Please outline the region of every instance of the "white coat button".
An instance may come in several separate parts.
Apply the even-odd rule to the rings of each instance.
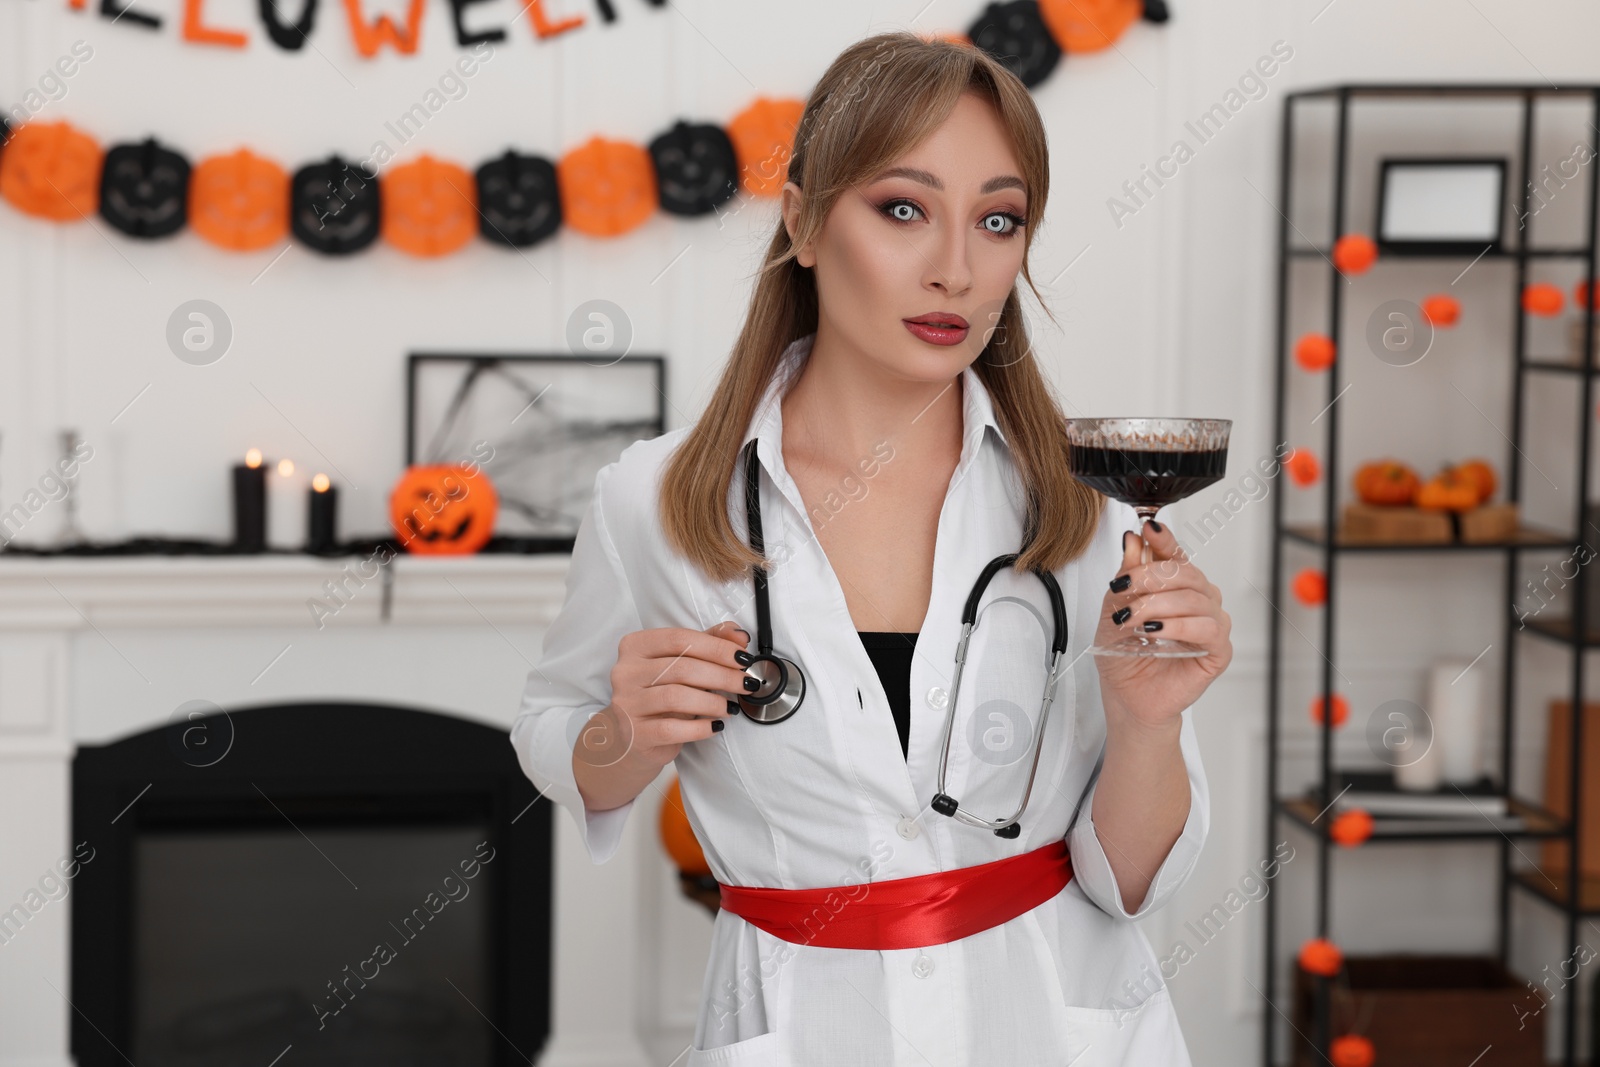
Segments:
[[[916,839],[920,832],[920,828],[916,820],[908,817],[902,817],[897,824],[897,831],[902,838],[908,840]]]
[[[938,686],[934,686],[928,691],[926,699],[929,706],[940,711],[946,707],[948,700],[948,695],[945,690]]]
[[[925,954],[919,954],[913,962],[912,969],[914,975],[919,978],[926,978],[934,971],[934,964],[932,958]]]

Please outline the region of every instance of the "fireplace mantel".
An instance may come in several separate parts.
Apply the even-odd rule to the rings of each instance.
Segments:
[[[0,552],[0,806],[14,816],[0,821],[0,911],[10,910],[63,857],[71,857],[71,764],[79,743],[95,743],[161,723],[181,699],[204,698],[227,708],[294,698],[352,699],[417,706],[509,727],[517,712],[523,679],[564,599],[569,554],[482,554],[464,557],[329,557],[276,553],[248,556],[7,556]],[[624,846],[601,868],[590,863],[567,812],[555,815],[554,959],[552,1033],[540,1067],[645,1067],[662,1035],[661,1008],[634,977],[660,953],[659,854],[647,815],[630,821]],[[19,936],[0,946],[0,1067],[69,1067],[70,894],[39,909]],[[288,640],[303,648],[259,685],[251,676]],[[432,665],[459,665],[461,676],[432,680]],[[141,679],[124,659],[142,662],[149,677]],[[320,629],[310,601],[325,605]],[[252,666],[237,671],[229,656]]]

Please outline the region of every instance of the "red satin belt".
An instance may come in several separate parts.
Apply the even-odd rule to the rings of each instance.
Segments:
[[[884,881],[833,887],[792,889],[720,885],[720,906],[784,941],[821,947],[886,950],[927,946],[957,940],[1007,921],[1049,900],[1067,885],[1072,875],[1067,843],[1063,838],[1033,851],[970,867]]]

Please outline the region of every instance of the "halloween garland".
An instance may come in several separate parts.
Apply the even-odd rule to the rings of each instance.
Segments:
[[[337,155],[301,166],[293,174],[244,148],[192,164],[180,151],[153,138],[106,148],[65,122],[27,122],[14,129],[0,116],[0,196],[22,213],[56,221],[78,221],[96,213],[115,230],[137,239],[167,238],[187,226],[217,247],[235,251],[264,250],[290,234],[306,247],[329,256],[349,255],[369,247],[379,238],[410,255],[434,258],[460,250],[475,234],[489,242],[515,248],[533,246],[565,226],[589,236],[612,237],[634,230],[658,210],[688,218],[712,213],[741,189],[751,196],[777,196],[804,102],[761,97],[724,126],[680,121],[642,146],[595,136],[556,161],[510,150],[469,170],[426,154],[379,174]],[[1169,18],[1165,0],[1011,0],[988,4],[965,34],[944,37],[980,48],[1011,70],[1030,90],[1053,73],[1065,54],[1104,50],[1138,18],[1161,24]],[[284,26],[286,36],[303,30]]]

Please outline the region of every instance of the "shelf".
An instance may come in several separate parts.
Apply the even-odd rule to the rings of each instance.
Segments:
[[[1553,359],[1540,359],[1528,358],[1523,361],[1524,368],[1529,370],[1550,373],[1560,373],[1577,375],[1583,373],[1584,368],[1575,361],[1565,362]],[[1592,373],[1600,372],[1600,366],[1592,365],[1587,369]]]
[[[1569,645],[1575,643],[1571,618],[1529,618],[1524,620],[1524,626],[1529,631],[1549,639]],[[1600,630],[1590,628],[1581,642],[1585,646],[1600,646]]]
[[[1369,842],[1407,841],[1488,840],[1510,837],[1531,838],[1561,837],[1566,832],[1565,821],[1543,808],[1513,797],[1507,797],[1508,813],[1523,817],[1525,826],[1509,830],[1480,815],[1471,815],[1458,818],[1438,817],[1374,817],[1374,830]],[[1313,834],[1325,837],[1332,818],[1316,819],[1322,808],[1318,798],[1301,796],[1281,799],[1278,804],[1279,811]],[[1385,828],[1385,822],[1404,823],[1404,829]],[[1421,821],[1428,823],[1429,828],[1421,829],[1416,826]]]
[[[1345,542],[1335,537],[1333,549],[1343,552],[1408,552],[1429,551],[1434,552],[1493,551],[1517,548],[1567,547],[1571,540],[1554,531],[1538,527],[1520,526],[1515,540],[1479,543]],[[1326,548],[1325,531],[1321,524],[1285,525],[1282,532],[1287,539],[1318,548]]]
[[[1384,250],[1380,252],[1377,263],[1393,260],[1465,259],[1469,261],[1480,257],[1486,259],[1517,259],[1519,250],[1513,248],[1496,251],[1420,251]],[[1588,258],[1590,251],[1586,248],[1528,248],[1524,254],[1531,259],[1562,258]],[[1291,247],[1284,250],[1288,255],[1295,258],[1316,258],[1331,259],[1333,250],[1316,247]]]
[[[1539,869],[1512,869],[1511,874],[1512,884],[1517,885],[1555,907],[1564,910],[1567,906],[1568,880],[1564,873]],[[1580,876],[1578,915],[1600,914],[1600,878],[1593,876]]]

